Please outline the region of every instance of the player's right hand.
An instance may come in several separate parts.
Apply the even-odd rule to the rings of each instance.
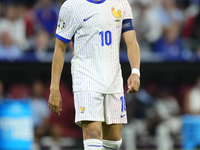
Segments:
[[[58,115],[60,115],[60,111],[62,110],[62,100],[61,95],[59,91],[60,90],[55,90],[51,89],[50,91],[49,102],[48,104],[50,109],[55,113]]]
[[[138,91],[140,86],[140,79],[138,75],[133,73],[133,75],[132,73],[127,81],[128,89],[127,93],[133,93]]]

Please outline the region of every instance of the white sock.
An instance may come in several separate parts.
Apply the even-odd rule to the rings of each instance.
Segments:
[[[83,141],[84,145],[84,150],[101,150],[102,146],[102,141],[97,139],[88,139]]]
[[[102,149],[100,150],[116,150],[121,146],[122,140],[122,139],[118,141],[114,141],[104,140],[103,141]]]

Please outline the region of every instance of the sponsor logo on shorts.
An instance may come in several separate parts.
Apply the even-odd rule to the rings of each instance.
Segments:
[[[121,118],[125,117],[127,115],[125,114],[126,115],[121,115]]]
[[[80,109],[81,113],[84,113],[85,109],[86,108],[81,106]]]

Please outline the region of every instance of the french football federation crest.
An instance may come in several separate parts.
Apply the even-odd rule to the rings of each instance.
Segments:
[[[116,22],[120,22],[122,20],[120,20],[122,16],[122,14],[121,10],[117,10],[117,13],[114,7],[111,8],[113,16],[116,17],[115,23]]]
[[[85,109],[86,108],[81,106],[80,109],[81,113],[84,113]]]

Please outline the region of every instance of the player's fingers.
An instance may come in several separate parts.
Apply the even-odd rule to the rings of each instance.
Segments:
[[[128,90],[127,93],[130,93],[132,85],[131,87],[132,84],[131,81],[130,77],[127,81]]]
[[[58,116],[59,114],[59,106],[54,105],[53,108],[53,112],[57,114]]]
[[[138,83],[138,82],[134,80],[131,82],[131,86],[128,92],[131,93],[137,92],[139,88]]]
[[[60,114],[59,111],[59,107],[55,107],[55,112],[58,116]]]
[[[127,92],[128,93],[133,93],[134,91],[134,87],[132,85]]]
[[[52,112],[53,111],[54,113],[54,108],[53,104],[50,104]]]
[[[137,92],[139,90],[140,86],[140,82],[138,82],[137,85]]]
[[[128,90],[129,89],[131,88],[131,82],[130,77],[127,81]]]
[[[54,112],[54,104],[50,103],[49,104],[50,109]]]
[[[59,102],[59,105],[55,107],[56,111],[56,114],[59,115],[60,115],[60,106],[61,106]]]
[[[127,93],[132,93],[130,91],[132,90],[128,89]]]
[[[139,88],[139,83],[138,82],[134,82],[133,86],[134,92],[137,92]]]
[[[53,104],[52,111],[57,114],[56,112],[56,108]]]
[[[132,86],[133,86],[134,91],[137,91],[138,90],[138,86],[136,81],[134,81]]]
[[[52,105],[49,101],[48,107],[49,105],[49,107],[53,112]]]
[[[137,81],[136,84],[137,92],[139,89],[140,85],[140,81]]]
[[[128,90],[127,93],[131,93],[132,89],[132,82],[130,78],[129,78],[127,82],[128,86]]]

